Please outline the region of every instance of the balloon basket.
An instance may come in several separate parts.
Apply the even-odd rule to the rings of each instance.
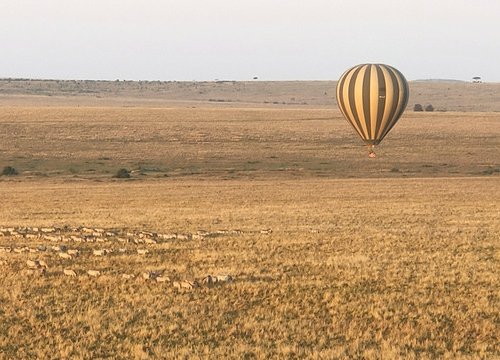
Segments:
[[[370,145],[372,144],[368,145],[368,157],[371,158],[376,158],[376,154],[374,150],[374,145]]]

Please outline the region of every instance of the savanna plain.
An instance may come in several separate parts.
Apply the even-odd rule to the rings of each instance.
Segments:
[[[500,138],[499,85],[411,82],[412,95],[407,112],[377,149],[377,158],[369,159],[363,145],[334,105],[334,82],[224,82],[202,83],[33,81],[8,79],[0,81],[0,168],[11,167],[0,178],[0,359],[175,358],[266,358],[368,359],[499,358],[500,309]],[[435,112],[412,112],[416,101],[435,104]],[[115,177],[124,168],[129,178]]]

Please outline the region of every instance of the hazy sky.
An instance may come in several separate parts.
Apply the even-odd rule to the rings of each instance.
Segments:
[[[360,63],[379,62],[396,66],[409,80],[435,78],[470,79],[474,76],[482,76],[485,81],[500,82],[500,0],[228,0],[0,0],[0,77],[19,77],[73,79],[202,80],[225,79],[246,80],[256,76],[263,80],[337,79],[347,68]]]

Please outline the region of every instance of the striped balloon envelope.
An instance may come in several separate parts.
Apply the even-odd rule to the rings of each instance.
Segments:
[[[370,149],[375,145],[379,144],[400,118],[408,103],[409,91],[408,83],[402,74],[396,69],[390,66],[382,64],[360,64],[346,71],[338,81],[336,94],[339,107],[344,116],[351,124],[362,139],[366,142]]]

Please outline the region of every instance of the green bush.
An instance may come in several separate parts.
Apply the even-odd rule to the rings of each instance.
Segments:
[[[9,166],[5,166],[7,167],[4,167],[2,172],[1,175],[10,176],[14,175],[18,175],[18,174],[17,170],[13,167]]]
[[[131,178],[130,171],[124,168],[120,168],[122,169],[119,169],[114,177],[119,178]]]

